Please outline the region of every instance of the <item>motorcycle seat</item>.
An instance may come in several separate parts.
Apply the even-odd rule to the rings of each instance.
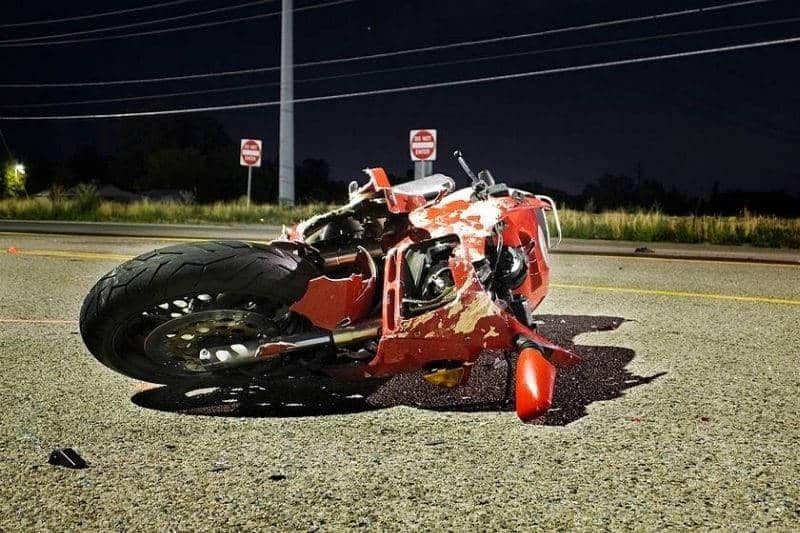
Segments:
[[[422,196],[427,200],[434,200],[444,189],[449,193],[455,189],[455,183],[453,179],[442,174],[434,174],[427,177],[392,186],[393,191],[401,194],[415,196]]]

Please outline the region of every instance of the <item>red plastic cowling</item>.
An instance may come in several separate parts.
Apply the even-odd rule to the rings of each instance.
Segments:
[[[364,274],[360,273],[351,274],[348,278],[333,279],[323,275],[310,280],[306,291],[302,298],[293,304],[290,309],[308,318],[312,323],[318,327],[331,330],[341,326],[357,322],[368,314],[373,305],[376,282],[376,268],[370,254],[363,248],[359,247],[356,259],[356,263]]]
[[[551,407],[556,373],[555,367],[537,350],[532,348],[524,348],[520,353],[517,361],[516,376],[516,413],[523,422],[529,421],[544,413]]]

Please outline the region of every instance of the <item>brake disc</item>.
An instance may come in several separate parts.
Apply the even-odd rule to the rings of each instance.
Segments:
[[[254,346],[263,339],[276,332],[276,325],[264,315],[248,311],[221,309],[195,312],[167,321],[151,331],[145,340],[144,347],[146,355],[154,361],[170,366],[176,366],[185,371],[202,372],[228,367],[238,366],[254,359]]]

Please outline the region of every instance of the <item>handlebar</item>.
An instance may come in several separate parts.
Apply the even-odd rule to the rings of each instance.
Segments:
[[[457,161],[464,171],[470,178],[473,185],[479,182],[478,178],[471,169],[464,158],[462,152],[459,150],[455,150],[453,154]]]

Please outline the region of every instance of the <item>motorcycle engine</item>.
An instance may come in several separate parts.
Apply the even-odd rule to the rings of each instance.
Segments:
[[[410,248],[406,251],[405,258],[403,312],[404,316],[415,316],[439,307],[453,300],[456,294],[455,281],[448,261],[459,241],[454,237],[448,237],[426,242]]]

